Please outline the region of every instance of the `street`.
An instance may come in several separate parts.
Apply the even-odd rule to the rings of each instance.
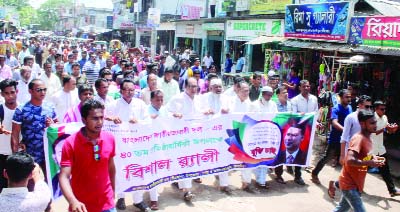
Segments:
[[[328,182],[338,178],[340,167],[334,168],[327,164],[319,175],[322,185],[318,186],[311,182],[311,176],[309,172],[304,171],[302,176],[307,184],[306,186],[299,186],[293,182],[293,177],[285,171],[283,177],[288,184],[283,185],[278,183],[273,180],[276,175],[272,174],[267,178],[271,188],[265,191],[261,191],[257,194],[249,194],[240,190],[241,182],[240,175],[240,171],[231,173],[231,187],[234,191],[233,196],[228,196],[218,191],[217,187],[218,183],[214,177],[208,177],[204,179],[202,184],[193,183],[194,187],[192,191],[197,195],[192,204],[188,204],[183,201],[179,192],[168,184],[159,188],[160,195],[159,200],[160,211],[173,212],[180,211],[203,212],[240,212],[244,211],[248,212],[269,211],[302,212],[311,212],[332,211],[338,203],[340,199],[340,192],[336,191],[336,196],[334,200],[330,199],[327,193]],[[365,188],[363,199],[367,211],[377,212],[382,211],[400,211],[400,197],[390,197],[383,180],[376,174],[368,174],[366,179]],[[325,146],[318,138],[314,144],[313,160],[312,164],[316,163],[316,156],[323,152]],[[53,203],[54,211],[58,212],[67,211],[68,205],[64,198]],[[132,196],[127,193],[126,198],[127,209],[124,211],[139,211],[132,204]],[[397,171],[399,167],[399,162],[395,163],[391,161],[391,169]],[[149,201],[148,194],[145,194],[145,200]],[[396,184],[399,187],[399,181],[397,177]]]

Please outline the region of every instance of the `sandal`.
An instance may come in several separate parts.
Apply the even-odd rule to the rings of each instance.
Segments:
[[[150,204],[150,209],[154,211],[157,210],[159,210],[158,203],[158,201],[151,201]]]
[[[335,197],[335,193],[336,189],[334,183],[334,181],[329,181],[328,193],[329,197],[333,199]]]

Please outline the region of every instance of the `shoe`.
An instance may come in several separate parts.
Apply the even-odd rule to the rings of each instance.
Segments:
[[[400,191],[397,189],[396,189],[392,192],[390,192],[390,195],[391,197],[400,196]]]
[[[256,183],[256,187],[262,189],[269,189],[270,187],[270,186],[266,181],[264,184],[258,183]]]
[[[286,183],[282,177],[280,176],[278,177],[277,178],[276,176],[275,181],[281,184],[286,184]]]
[[[287,167],[287,172],[292,175],[294,174],[293,169],[292,167]]]
[[[336,189],[334,183],[334,181],[329,181],[328,193],[329,197],[333,199],[335,197],[335,193]]]
[[[158,201],[151,201],[150,204],[150,208],[152,211],[159,210],[158,205]]]
[[[318,177],[318,175],[312,174],[311,175],[312,178],[311,179],[312,182],[318,185],[322,184],[321,183]]]
[[[379,173],[379,169],[375,167],[371,168],[369,168],[368,171],[368,173],[374,174],[378,174]]]
[[[179,189],[179,185],[178,182],[174,182],[170,185],[174,188]]]
[[[249,184],[241,189],[244,189],[242,190],[248,193],[254,194],[258,193],[257,192],[254,187],[250,184]]]
[[[234,193],[233,192],[231,188],[228,187],[230,186],[224,186],[220,188],[220,191],[224,193],[229,196],[230,196]]]
[[[194,182],[201,184],[202,183],[202,179],[201,178],[197,178],[193,180],[195,181]]]
[[[195,195],[193,194],[189,191],[185,193],[184,196],[184,200],[188,202],[191,202],[195,197]]]
[[[301,177],[299,178],[295,178],[294,181],[296,183],[299,185],[303,186],[306,185],[303,179]]]
[[[125,210],[126,208],[125,200],[124,198],[120,198],[117,200],[116,207],[118,210]]]
[[[141,212],[149,212],[151,210],[147,205],[147,204],[143,202],[139,202],[141,203],[134,204],[135,207],[139,209],[140,209]]]

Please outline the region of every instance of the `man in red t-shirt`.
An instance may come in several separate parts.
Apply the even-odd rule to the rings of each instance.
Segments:
[[[362,212],[366,211],[361,198],[361,193],[363,192],[364,184],[368,166],[373,167],[378,167],[383,166],[385,162],[385,158],[372,155],[371,153],[372,149],[372,142],[370,138],[371,133],[376,132],[377,122],[373,112],[368,110],[360,110],[358,113],[358,120],[361,127],[361,131],[354,135],[351,139],[343,168],[339,177],[339,182],[342,192],[342,196],[339,205],[334,210],[334,212],[341,212],[348,211],[351,207],[356,212]]]
[[[113,135],[107,132],[102,131],[104,115],[104,106],[101,102],[91,99],[83,103],[80,110],[81,111],[82,121],[85,126],[78,132],[67,138],[63,146],[61,163],[61,170],[59,180],[62,191],[69,204],[69,210],[75,212],[111,212],[116,211],[114,202],[115,182],[115,166],[113,157],[115,156],[115,141]]]

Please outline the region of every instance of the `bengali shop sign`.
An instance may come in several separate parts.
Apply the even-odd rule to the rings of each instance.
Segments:
[[[216,174],[232,170],[262,166],[274,167],[278,165],[288,163],[286,153],[297,151],[297,155],[291,165],[302,166],[308,166],[310,159],[315,128],[315,114],[311,113],[303,115],[290,113],[255,113],[253,114],[235,114],[225,115],[209,119],[186,121],[174,119],[171,124],[171,119],[157,119],[144,123],[115,125],[111,123],[105,124],[103,129],[112,133],[116,140],[116,156],[114,160],[116,164],[116,180],[117,193],[139,190],[148,190],[162,184],[170,182]],[[47,140],[45,141],[46,159],[48,170],[48,179],[53,179],[52,188],[55,194],[59,195],[58,176],[62,145],[65,139],[71,134],[79,130],[80,124],[65,124],[47,129]]]
[[[400,17],[387,17],[376,16],[372,17],[355,17],[351,19],[350,32],[349,39],[349,43],[356,44],[374,46],[393,47],[400,48]]]
[[[310,39],[317,40],[335,41],[342,42],[346,42],[347,36],[347,31],[349,23],[349,18],[352,14],[354,9],[353,3],[347,2],[333,2],[329,3],[310,4],[292,5],[286,5],[285,24],[285,37],[290,38]]]

